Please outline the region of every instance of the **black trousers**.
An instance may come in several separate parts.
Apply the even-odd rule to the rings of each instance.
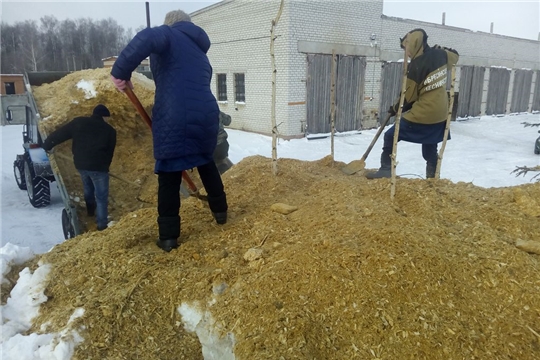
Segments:
[[[179,214],[180,206],[180,187],[182,180],[182,172],[164,172],[158,173],[158,218],[159,236],[161,240],[176,239],[180,236],[180,218]],[[201,179],[204,187],[208,195],[208,200],[211,211],[215,213],[226,212],[228,207],[221,177],[215,164],[213,161],[204,165],[197,167]]]

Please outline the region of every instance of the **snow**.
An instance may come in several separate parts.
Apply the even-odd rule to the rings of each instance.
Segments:
[[[466,182],[486,188],[515,186],[530,183],[536,172],[517,177],[512,172],[518,166],[534,167],[540,165],[540,156],[534,154],[534,144],[539,135],[536,127],[525,127],[522,123],[540,123],[540,114],[522,114],[497,117],[490,116],[453,122],[451,126],[452,139],[446,144],[440,176],[455,182]],[[64,240],[61,225],[62,200],[55,186],[51,186],[51,206],[41,209],[32,208],[25,192],[18,189],[13,176],[13,164],[16,154],[22,153],[22,126],[18,125],[0,126],[0,135],[2,139],[2,175],[0,179],[1,196],[0,201],[1,214],[0,221],[1,234],[0,265],[2,272],[1,282],[13,266],[23,264],[37,254],[43,253]],[[47,300],[42,290],[46,287],[45,280],[49,267],[41,264],[32,274],[28,267],[21,271],[19,280],[11,292],[7,303],[0,308],[2,319],[1,353],[4,360],[17,359],[47,359],[66,360],[70,359],[76,346],[83,340],[73,323],[76,318],[84,315],[84,309],[78,308],[61,332],[40,334],[33,333],[23,336],[29,328],[33,317],[38,313],[40,305]],[[214,323],[209,313],[201,313],[195,304],[180,304],[178,310],[181,314],[186,328],[196,332],[203,346],[205,359],[233,359],[234,338],[217,339],[212,327]],[[230,148],[229,153],[231,161],[237,163],[247,156],[260,155],[271,158],[271,137],[236,130],[228,129]],[[278,142],[278,157],[311,161],[320,159],[330,154],[330,137],[310,140],[304,138]],[[361,157],[376,133],[376,129],[341,134],[335,137],[335,160],[347,163]],[[397,174],[402,177],[425,177],[425,162],[421,156],[421,145],[399,142],[397,154]],[[378,168],[382,142],[382,135],[366,161],[366,168]]]
[[[228,334],[222,338],[219,337],[219,333],[216,329],[216,324],[208,310],[203,313],[198,309],[197,304],[183,304],[176,310],[181,314],[185,329],[188,331],[196,333],[201,344],[203,357],[206,360],[235,360],[233,349],[234,347],[234,338],[233,334]]]
[[[93,81],[90,81],[82,80],[77,83],[77,87],[85,92],[85,99],[89,99],[94,98],[96,97],[97,93],[94,86]]]

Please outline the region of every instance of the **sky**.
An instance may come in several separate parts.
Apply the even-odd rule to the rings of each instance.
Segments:
[[[483,187],[500,187],[515,186],[532,182],[539,173],[534,171],[519,177],[511,173],[518,166],[534,167],[540,165],[540,155],[534,155],[534,142],[539,136],[537,127],[525,127],[522,122],[540,123],[540,114],[509,115],[502,117],[486,116],[453,122],[451,126],[452,139],[448,141],[443,157],[441,176],[454,182],[464,181]],[[2,141],[2,175],[0,179],[0,226],[1,230],[0,265],[2,283],[13,266],[21,265],[38,254],[46,252],[64,240],[61,228],[62,201],[55,186],[51,186],[51,205],[46,208],[37,209],[30,206],[26,192],[19,190],[14,179],[12,166],[16,155],[22,153],[22,125],[0,126],[0,137]],[[73,320],[84,315],[84,308],[72,306],[74,310],[64,329],[57,333],[27,334],[33,319],[39,312],[40,306],[48,300],[44,292],[50,265],[41,264],[33,273],[27,266],[22,270],[6,304],[0,306],[1,315],[0,350],[3,360],[39,360],[43,359],[68,360],[72,357],[75,347],[84,340],[79,331],[70,325]],[[232,349],[226,344],[220,343],[213,329],[196,326],[205,315],[183,303],[178,309],[187,330],[196,332],[207,355],[217,359],[233,358]],[[252,155],[271,156],[271,137],[227,128],[230,146],[229,157],[235,164]],[[330,138],[311,140],[305,138],[286,141],[280,139],[277,150],[279,158],[292,158],[309,161],[317,160],[330,154]],[[357,134],[346,133],[335,137],[335,159],[347,163],[361,157],[375,135],[376,130],[367,130]],[[407,178],[416,178],[425,176],[425,161],[421,158],[421,145],[399,142],[397,150],[397,175]],[[382,143],[381,135],[366,162],[366,168],[378,168]]]
[[[538,40],[540,29],[540,2],[536,0],[512,1],[460,1],[454,0],[440,1],[418,0],[414,1],[406,0],[385,0],[383,7],[383,15],[419,20],[440,24],[442,20],[442,12],[446,13],[446,25],[477,31],[489,32],[493,21],[495,34]],[[3,22],[12,23],[29,19],[39,20],[41,16],[52,15],[61,20],[68,18],[73,19],[88,17],[98,20],[111,17],[126,29],[130,28],[134,30],[146,26],[146,12],[145,1],[95,1],[91,2],[79,0],[60,1],[54,2],[18,0],[3,0],[1,4],[2,9],[1,18]],[[189,13],[213,4],[219,1],[159,1],[150,1],[151,26],[161,25],[166,13],[172,10],[181,9]]]

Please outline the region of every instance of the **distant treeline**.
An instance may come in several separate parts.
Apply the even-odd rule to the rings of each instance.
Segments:
[[[126,30],[111,18],[103,20],[94,20],[87,18],[72,20],[68,19],[60,21],[53,16],[46,16],[41,18],[39,22],[33,21],[18,22],[12,25],[1,23],[1,73],[5,74],[20,73],[27,71],[74,71],[102,67],[102,58],[118,55],[133,36],[135,32],[130,28]]]

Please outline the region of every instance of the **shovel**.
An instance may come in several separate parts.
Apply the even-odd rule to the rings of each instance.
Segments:
[[[126,86],[124,90],[126,94],[133,104],[140,115],[150,128],[152,127],[152,121],[148,114],[144,108],[135,94],[130,87],[131,86]],[[189,195],[197,198],[204,201],[208,201],[207,196],[200,194],[199,190],[195,184],[186,171],[182,171],[182,176],[183,180],[187,183],[189,190]]]
[[[388,113],[388,115],[379,128],[376,134],[371,143],[364,154],[359,160],[354,160],[342,168],[341,169],[342,172],[348,175],[352,175],[365,168],[365,161],[367,158],[373,147],[383,131],[392,115]]]

